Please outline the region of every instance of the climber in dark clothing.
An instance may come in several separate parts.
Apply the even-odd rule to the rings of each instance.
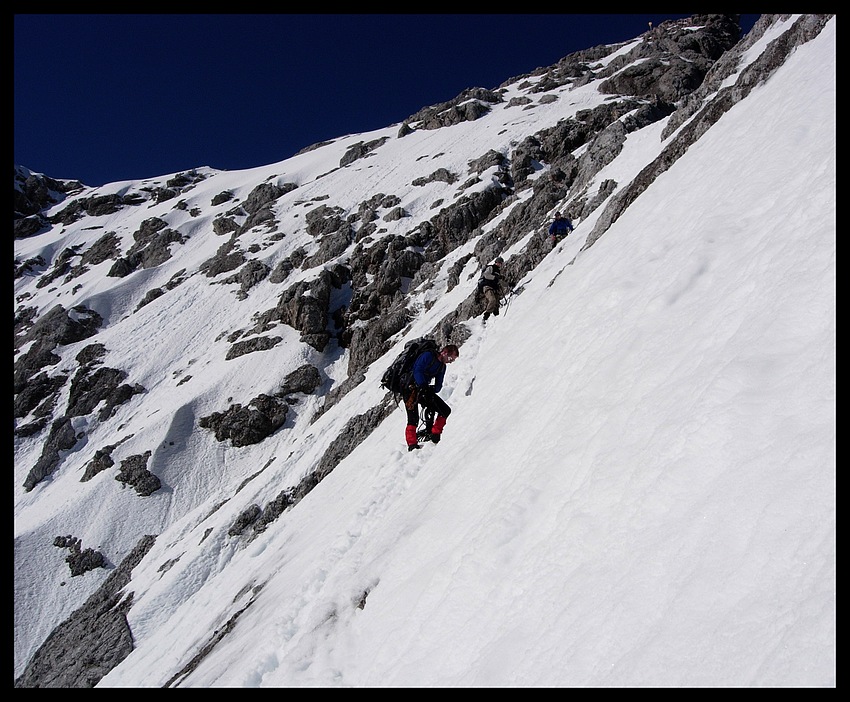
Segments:
[[[572,232],[574,228],[570,220],[562,215],[560,212],[556,212],[554,220],[548,230],[553,250],[560,241],[568,236]]]
[[[501,278],[501,267],[503,263],[502,257],[497,257],[494,262],[486,267],[478,283],[478,291],[483,294],[486,301],[486,306],[482,321],[486,322],[491,314],[498,316],[499,312],[500,301],[503,291],[503,282]]]
[[[420,354],[413,365],[411,381],[404,394],[404,402],[407,415],[407,423],[405,436],[409,451],[422,448],[417,439],[438,443],[451,408],[436,394],[441,390],[446,370],[446,364],[458,359],[459,351],[457,345],[449,344],[438,352],[427,350]],[[426,423],[425,430],[421,436],[417,436],[417,428],[419,420],[419,405],[423,406]]]

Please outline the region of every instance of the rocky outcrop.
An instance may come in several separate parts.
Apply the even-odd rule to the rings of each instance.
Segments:
[[[237,273],[221,281],[222,284],[238,283],[240,288],[237,294],[238,299],[246,299],[248,291],[267,277],[270,271],[269,267],[260,261],[256,260],[248,260]]]
[[[481,88],[471,88],[464,91],[452,100],[432,106],[424,108],[408,118],[404,122],[408,129],[437,129],[468,121],[474,121],[490,110],[489,105],[502,102],[502,96],[497,92]]]
[[[50,224],[70,224],[86,216],[101,216],[115,213],[127,206],[141,205],[146,199],[137,194],[123,195],[117,194],[95,195],[85,198],[78,198],[74,200],[64,209],[49,218]]]
[[[69,549],[70,553],[65,559],[69,566],[72,577],[83,575],[84,573],[97,568],[105,567],[106,560],[102,553],[90,548],[82,549],[80,538],[70,536],[57,536],[54,540],[53,545],[59,547]]]
[[[137,232],[133,234],[135,242],[123,257],[119,258],[107,274],[108,276],[125,277],[139,268],[148,269],[159,265],[171,258],[170,245],[174,243],[184,243],[185,239],[179,232],[168,227],[165,221],[157,218],[153,218],[144,221]]]
[[[128,401],[135,395],[146,391],[139,384],[131,385],[121,382],[127,377],[125,372],[110,368],[101,368],[94,370],[92,364],[83,364],[72,380],[66,413],[53,422],[49,433],[44,443],[40,457],[25,479],[24,488],[29,491],[55,471],[61,463],[63,452],[73,450],[85,436],[84,432],[76,433],[70,419],[91,414],[98,407],[97,417],[100,422],[106,421],[112,414],[116,407]]]
[[[276,223],[273,210],[273,205],[279,198],[298,187],[293,183],[287,183],[281,186],[269,183],[262,183],[253,189],[242,205],[243,210],[248,213],[248,217],[237,231],[237,236],[257,226],[265,225],[272,229]]]
[[[42,174],[35,173],[21,166],[15,166],[14,173],[14,217],[16,225],[15,237],[19,239],[17,224],[19,220],[25,220],[32,216],[39,215],[46,209],[61,202],[69,195],[78,193],[86,187],[77,181],[55,179]],[[39,220],[46,224],[48,220]]]
[[[271,349],[282,341],[282,337],[265,337],[261,336],[250,339],[237,342],[233,344],[226,354],[226,360],[230,360],[251,353]]]
[[[340,167],[344,167],[362,158],[366,157],[372,152],[386,142],[388,138],[384,138],[368,142],[358,142],[350,147],[343,156],[340,161]]]
[[[230,441],[234,447],[241,447],[261,442],[284,424],[289,408],[287,402],[281,397],[262,394],[252,400],[244,407],[239,404],[234,404],[225,412],[216,412],[199,420],[199,426],[213,431],[218,441]]]
[[[281,295],[275,308],[257,315],[258,320],[257,331],[265,329],[277,322],[281,322],[301,332],[301,341],[320,352],[324,350],[331,338],[331,334],[328,330],[329,310],[331,290],[344,284],[348,279],[348,269],[344,266],[337,266],[332,269],[323,269],[313,281],[301,281],[289,288]]]
[[[62,452],[73,449],[84,435],[77,435],[71,423],[72,418],[91,414],[99,407],[97,417],[100,422],[106,421],[117,407],[145,390],[142,386],[123,383],[127,373],[113,368],[95,368],[106,351],[101,344],[89,344],[75,356],[81,366],[72,379],[65,414],[54,420],[39,457],[23,484],[28,492],[60,466]],[[63,373],[51,378],[46,372],[34,375],[44,367],[58,363],[59,359],[51,350],[57,346],[86,338],[100,325],[100,316],[81,308],[75,320],[68,317],[61,306],[57,306],[29,329],[23,341],[36,340],[28,352],[19,357],[15,365],[16,412],[24,416],[34,408],[39,407],[43,427],[56,402],[57,395],[67,379]]]
[[[133,638],[125,615],[133,603],[133,594],[121,591],[129,583],[132,572],[152,547],[156,536],[144,536],[97,591],[77,610],[53,631],[38,649],[14,684],[15,688],[91,688],[133,651]]]
[[[664,22],[643,35],[644,40],[632,50],[613,59],[599,75],[608,76],[600,86],[600,92],[652,99],[670,103],[675,103],[698,88],[716,60],[735,45],[740,39],[739,15],[693,15],[687,19]]]
[[[243,251],[238,248],[237,241],[237,235],[235,232],[229,240],[220,246],[214,257],[202,263],[199,267],[199,271],[203,273],[208,277],[213,278],[223,273],[235,270],[244,264],[247,260]]]
[[[792,28],[773,41],[767,50],[741,72],[733,85],[721,88],[712,96],[709,91],[718,87],[737,67],[737,58],[746,47],[740,46],[718,67],[718,71],[706,87],[703,95],[686,105],[683,117],[671,116],[671,123],[678,125],[685,119],[689,120],[656,158],[641,170],[635,178],[611,199],[589,235],[583,249],[591,247],[619,217],[655,180],[659,175],[667,170],[729,109],[748,95],[753,88],[767,79],[795,48],[817,36],[832,16],[826,15],[802,15]],[[753,33],[763,33],[771,23],[766,20],[762,25],[754,27]],[[694,115],[696,104],[702,105]]]
[[[161,488],[161,480],[147,469],[147,462],[151,455],[151,451],[147,451],[143,454],[134,455],[122,460],[119,472],[114,478],[123,484],[133,487],[139,496],[145,497],[149,496]]]
[[[279,391],[280,395],[288,395],[296,393],[309,394],[313,393],[322,383],[322,376],[318,368],[310,364],[304,364],[286,376]]]

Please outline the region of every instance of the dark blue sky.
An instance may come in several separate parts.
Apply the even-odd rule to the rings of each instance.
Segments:
[[[546,66],[577,50],[631,39],[664,20],[689,16],[668,14],[587,15],[559,14],[372,14],[280,14],[260,15],[168,14],[16,14],[14,18],[14,162],[52,177],[79,180],[88,185],[147,178],[203,166],[231,170],[260,166],[283,160],[315,142],[389,126],[426,106],[451,99],[468,87],[494,88],[509,78]],[[742,26],[748,32],[758,15],[743,15]]]

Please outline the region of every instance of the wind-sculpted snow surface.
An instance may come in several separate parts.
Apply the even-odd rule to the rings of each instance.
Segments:
[[[835,686],[835,17],[816,15],[766,15],[740,43],[729,16],[700,15],[661,25],[623,45],[591,48],[493,89],[476,88],[384,129],[339,137],[269,166],[230,173],[207,168],[93,189],[16,168],[15,313],[15,678],[17,687],[234,687]],[[453,408],[441,442],[409,454],[404,443],[405,414],[379,380],[406,340],[426,335],[461,348],[439,395]],[[498,255],[518,295],[484,325],[474,289],[482,268]],[[569,214],[576,231],[550,252],[546,230],[556,210]],[[88,556],[67,561],[69,543]]]

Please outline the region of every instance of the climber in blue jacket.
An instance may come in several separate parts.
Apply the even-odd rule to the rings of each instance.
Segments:
[[[554,248],[560,241],[568,236],[572,232],[574,228],[570,220],[559,212],[556,212],[554,220],[550,226],[548,232],[551,240],[552,248]]]

